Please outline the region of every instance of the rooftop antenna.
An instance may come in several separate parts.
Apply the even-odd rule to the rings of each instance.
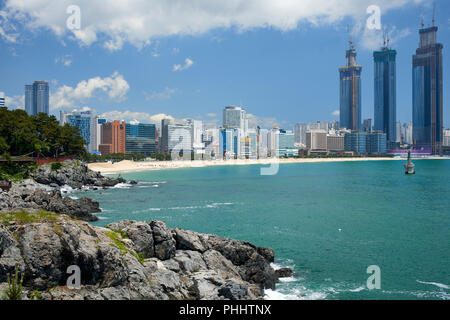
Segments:
[[[421,8],[420,14],[421,22],[421,27],[423,30],[424,26],[424,18],[423,13]]]
[[[349,45],[351,50],[355,49],[354,48],[354,45],[350,31],[350,28],[348,24],[347,27],[347,32],[349,36]]]
[[[432,23],[433,28],[435,25],[435,16],[436,4],[437,3],[433,2],[433,10]]]

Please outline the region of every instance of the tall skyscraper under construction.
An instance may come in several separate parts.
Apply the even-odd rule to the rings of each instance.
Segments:
[[[430,147],[433,154],[442,154],[443,130],[443,86],[442,53],[443,45],[437,42],[437,35],[438,27],[434,25],[434,17],[433,19],[433,26],[424,29],[424,23],[419,31],[420,37],[420,46],[413,57],[413,142],[416,147]]]
[[[380,131],[386,133],[387,141],[392,143],[396,141],[396,56],[397,52],[389,47],[389,40],[388,38],[384,40],[384,44],[381,50],[373,52],[374,64],[374,127],[375,131]]]
[[[356,63],[356,51],[353,43],[350,39],[350,48],[346,52],[346,67],[339,67],[340,79],[340,126],[349,129],[359,131],[361,127],[361,75],[362,67]]]

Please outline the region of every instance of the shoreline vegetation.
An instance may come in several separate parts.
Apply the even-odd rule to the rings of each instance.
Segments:
[[[221,160],[204,160],[184,161],[180,160],[170,161],[139,161],[123,160],[119,162],[100,162],[90,163],[87,165],[89,169],[105,174],[114,174],[132,172],[146,171],[167,169],[186,168],[194,168],[214,166],[235,165],[268,165],[276,163],[282,164],[297,163],[313,163],[336,162],[372,161],[406,161],[406,158],[384,157],[345,157],[323,158],[317,157],[315,158],[282,158],[278,159],[274,158],[260,159],[243,159]],[[450,160],[450,157],[425,157],[421,158],[415,158],[414,161],[419,160],[432,160],[441,159]]]

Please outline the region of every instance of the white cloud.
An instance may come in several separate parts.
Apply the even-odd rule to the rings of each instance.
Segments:
[[[217,114],[215,113],[207,113],[207,115],[205,116],[212,118],[217,116]]]
[[[190,58],[186,58],[185,60],[185,64],[183,66],[179,64],[176,64],[173,66],[173,70],[174,72],[187,70],[187,69],[191,67],[194,63]]]
[[[8,108],[21,109],[25,109],[25,99],[23,94],[22,96],[16,95],[18,96],[8,97],[10,96],[5,96],[5,104]]]
[[[60,63],[67,67],[69,67],[72,63],[72,56],[70,55],[63,55],[65,56],[57,57],[55,58],[55,62],[56,64]]]
[[[93,97],[96,91],[100,90],[108,94],[108,97],[116,101],[123,101],[130,87],[126,80],[118,72],[114,72],[110,77],[103,78],[97,77],[79,82],[75,88],[65,85],[58,88],[55,93],[50,96],[50,109],[52,110],[61,108],[74,107],[79,103],[87,100]]]
[[[173,94],[175,94],[176,93],[178,89],[174,88],[170,88],[166,87],[163,91],[159,92],[154,92],[150,94],[143,92],[145,96],[146,101],[153,100],[167,100],[171,98]]]
[[[334,116],[340,116],[340,110],[334,110],[331,114]]]
[[[124,120],[127,122],[134,121],[136,120],[142,123],[152,123],[160,125],[162,119],[168,118],[174,120],[174,117],[164,114],[158,114],[152,115],[148,113],[143,112],[121,111],[113,110],[115,111],[109,111],[102,114],[101,116],[109,121],[118,120]]]
[[[218,28],[235,28],[238,32],[256,28],[272,28],[284,31],[295,29],[299,24],[304,23],[316,26],[323,24],[332,24],[350,16],[358,19],[366,16],[366,8],[370,5],[380,5],[383,14],[389,10],[409,4],[424,2],[425,0],[289,0],[282,1],[268,0],[235,0],[231,1],[215,0],[173,0],[169,1],[159,0],[104,0],[100,1],[80,0],[75,2],[81,9],[81,30],[69,31],[66,26],[67,15],[65,10],[74,0],[7,0],[3,9],[8,19],[22,24],[31,30],[42,27],[50,30],[60,37],[70,34],[84,45],[89,45],[100,40],[108,50],[119,50],[126,41],[140,48],[150,44],[150,40],[166,36],[181,35],[199,35]]]
[[[365,28],[363,33],[360,39],[361,44],[363,48],[371,51],[375,50],[379,50],[383,45],[383,30],[378,30],[374,29],[372,30]],[[389,38],[389,45],[392,46],[402,39],[406,37],[411,34],[411,31],[407,28],[400,30],[396,30],[398,29],[394,26],[390,27],[387,27],[387,31],[384,32]]]

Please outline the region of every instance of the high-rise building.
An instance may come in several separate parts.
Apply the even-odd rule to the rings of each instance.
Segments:
[[[4,107],[5,105],[5,96],[4,92],[0,92],[0,107]]]
[[[245,109],[241,107],[235,106],[228,106],[224,108],[223,113],[223,127],[226,128],[236,128],[240,129],[245,134],[248,127],[248,121]]]
[[[156,128],[154,124],[142,124],[136,121],[131,122],[126,124],[126,144],[125,148],[127,153],[139,153],[148,156],[153,155],[156,151]]]
[[[361,126],[361,75],[362,67],[356,63],[356,52],[352,41],[350,41],[350,48],[346,52],[346,67],[339,67],[340,79],[340,127],[352,130],[360,130]]]
[[[314,151],[323,151],[327,150],[327,131],[318,129],[314,129],[309,131],[306,133],[306,146],[309,150]]]
[[[353,131],[353,132],[345,134],[344,139],[344,149],[347,151],[352,151],[356,153],[363,154],[367,153],[367,135],[369,135],[365,132],[361,132]]]
[[[164,119],[162,119],[161,124],[161,137],[160,152],[163,154],[169,154],[169,146],[168,137],[169,139],[168,130],[168,125],[173,124],[173,120],[168,118]]]
[[[368,154],[382,154],[386,153],[387,141],[387,134],[381,131],[376,131],[367,135],[367,140],[366,142],[367,150],[366,150]]]
[[[86,147],[89,152],[99,152],[98,147],[101,142],[101,131],[100,129],[101,125],[100,120],[106,123],[106,119],[101,119],[89,110],[85,111],[79,111],[75,110],[71,112],[60,111],[60,124],[61,126],[67,123],[74,127],[76,127],[80,130],[80,134],[86,142]]]
[[[422,22],[422,27],[419,31],[420,35],[420,46],[413,57],[413,138],[414,144],[418,147],[426,146],[431,148],[433,154],[442,154],[443,130],[443,84],[442,53],[443,45],[437,42],[437,35],[438,27],[434,25],[433,20],[433,26],[425,29]]]
[[[118,120],[116,120],[112,122],[107,122],[102,124],[102,142],[99,146],[99,150],[102,155],[121,153],[126,153],[126,124],[124,120],[122,123]]]
[[[372,119],[364,119],[362,126],[362,131],[365,132],[369,133],[372,132]]]
[[[345,150],[344,149],[344,135],[343,135],[335,133],[333,134],[327,134],[327,140],[326,144],[328,152],[329,151],[333,151],[337,152]]]
[[[190,125],[191,129],[191,141],[192,145],[191,147],[195,155],[196,154],[203,154],[205,151],[205,145],[202,140],[203,126],[203,122],[199,120],[188,119],[186,124]]]
[[[278,156],[283,157],[290,157],[298,155],[298,149],[293,145],[295,144],[294,139],[294,133],[290,130],[288,130],[280,129],[276,135],[277,143],[277,152]]]
[[[387,39],[380,51],[373,52],[374,64],[374,130],[386,133],[387,140],[391,142],[395,142],[397,137],[396,132],[396,56],[397,52],[388,48],[388,39]]]
[[[25,85],[25,109],[29,115],[36,115],[39,113],[44,113],[49,114],[49,87],[48,82],[42,81],[36,81],[31,85]]]
[[[446,129],[445,131],[444,129],[444,133],[443,146],[448,147],[450,147],[450,129]]]
[[[192,146],[191,137],[192,139],[191,130],[191,126],[184,124],[167,124],[168,154],[172,154],[177,155],[184,157],[188,154],[190,160],[190,155],[192,151]]]

